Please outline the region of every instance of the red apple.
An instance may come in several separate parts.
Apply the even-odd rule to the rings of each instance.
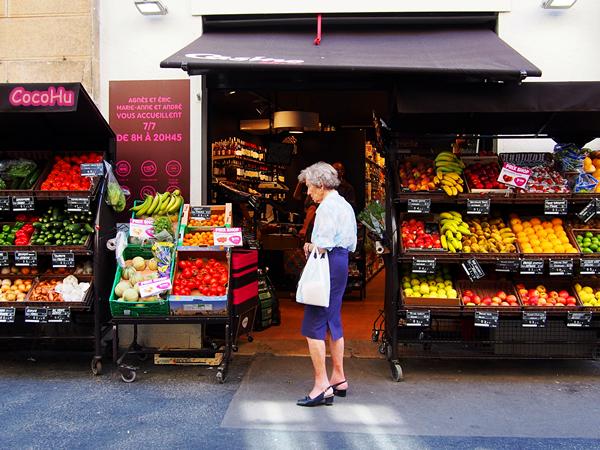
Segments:
[[[511,294],[506,296],[506,300],[510,302],[516,302],[517,300],[516,296]]]
[[[559,296],[563,298],[567,298],[571,296],[570,295],[567,290],[561,290],[558,294]]]

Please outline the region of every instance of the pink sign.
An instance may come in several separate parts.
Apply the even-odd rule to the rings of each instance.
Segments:
[[[42,91],[35,90],[31,92],[21,85],[13,89],[9,95],[9,103],[13,106],[38,106],[42,107],[53,106],[73,106],[75,103],[75,92],[71,90],[68,90],[61,86],[57,87],[51,86],[47,89]]]
[[[504,184],[520,188],[524,187],[527,183],[531,175],[532,171],[529,169],[521,167],[508,163],[504,163],[502,169],[500,173],[497,181]]]

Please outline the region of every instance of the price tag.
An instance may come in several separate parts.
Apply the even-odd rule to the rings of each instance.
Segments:
[[[593,217],[595,216],[596,212],[596,202],[594,198],[593,200],[588,203],[578,214],[577,212],[577,217],[581,220],[586,223]]]
[[[0,212],[6,212],[10,211],[10,197],[6,196],[2,196],[1,198],[0,196]]]
[[[567,319],[567,327],[587,328],[591,327],[592,319],[592,312],[583,312],[569,311]]]
[[[412,273],[427,274],[435,274],[436,270],[436,259],[422,259],[414,258],[412,262]]]
[[[426,214],[430,213],[431,207],[431,198],[426,198],[424,199],[408,199],[407,204],[407,212],[409,213]]]
[[[81,176],[93,177],[98,176],[104,176],[104,163],[82,163],[80,166],[81,172]]]
[[[544,210],[546,215],[567,215],[568,211],[568,203],[567,199],[545,199]]]
[[[580,261],[580,275],[595,275],[600,274],[600,259],[592,259],[582,258]]]
[[[491,207],[491,199],[467,199],[467,214],[478,215],[489,215]]]
[[[71,311],[69,307],[64,307],[60,308],[49,307],[47,310],[47,323],[69,323],[71,320]]]
[[[538,328],[542,328],[546,326],[546,311],[523,311],[522,324],[523,327]]]
[[[574,265],[573,259],[559,259],[555,260],[549,259],[549,275],[556,275],[571,276],[575,273],[573,269]]]
[[[191,216],[193,219],[200,220],[209,220],[211,216],[211,208],[207,206],[201,206],[199,207],[191,207]]]
[[[406,310],[406,326],[413,326],[426,327],[430,325],[431,318],[431,314],[429,310],[419,311],[410,311]]]
[[[90,211],[90,197],[67,197],[67,211],[72,212],[86,212]]]
[[[14,323],[15,319],[15,313],[16,309],[13,307],[4,307],[0,308],[0,323]]]
[[[544,259],[522,259],[520,262],[520,274],[525,275],[544,275]]]
[[[518,259],[510,260],[500,259],[496,259],[496,272],[500,272],[517,273],[520,267],[520,263]]]
[[[33,251],[15,251],[15,266],[24,266],[26,267],[37,266],[37,252]]]
[[[4,267],[9,266],[8,252],[0,252],[0,267]]]
[[[494,328],[498,328],[499,318],[499,313],[496,311],[475,311],[474,321],[474,325],[477,327]]]
[[[32,196],[26,197],[12,197],[12,210],[16,212],[23,211],[33,211],[35,208],[35,202]]]
[[[47,323],[48,315],[48,308],[44,307],[26,307],[25,312],[25,323]]]
[[[479,263],[475,258],[472,258],[462,263],[462,266],[471,281],[474,281],[482,278],[486,275]]]
[[[75,256],[73,252],[52,252],[52,268],[70,268],[75,267]]]

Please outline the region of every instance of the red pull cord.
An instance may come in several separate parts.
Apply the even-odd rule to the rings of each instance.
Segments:
[[[317,16],[317,35],[314,41],[314,45],[320,45],[321,41],[321,37],[322,35],[321,30],[322,20],[322,16],[323,15],[319,14]]]

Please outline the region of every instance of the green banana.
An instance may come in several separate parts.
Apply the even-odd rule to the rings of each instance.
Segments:
[[[146,195],[146,197],[143,203],[141,208],[136,211],[135,216],[138,217],[145,215],[147,211],[151,205],[153,198],[152,196],[148,195]]]
[[[154,197],[151,205],[147,212],[147,215],[152,215],[155,211],[159,204],[160,198],[159,194],[156,194]]]
[[[169,207],[168,213],[173,213],[178,212],[180,208],[183,201],[183,198],[179,196],[176,196],[176,201],[174,205],[170,208]]]
[[[167,191],[166,196],[163,196],[162,204],[161,207],[158,212],[159,215],[164,215],[167,213],[169,204],[170,204],[172,198],[170,193],[168,192]]]
[[[132,208],[129,210],[137,212],[143,209],[148,207],[150,203],[151,199],[151,197],[147,195],[146,194],[145,200]]]

